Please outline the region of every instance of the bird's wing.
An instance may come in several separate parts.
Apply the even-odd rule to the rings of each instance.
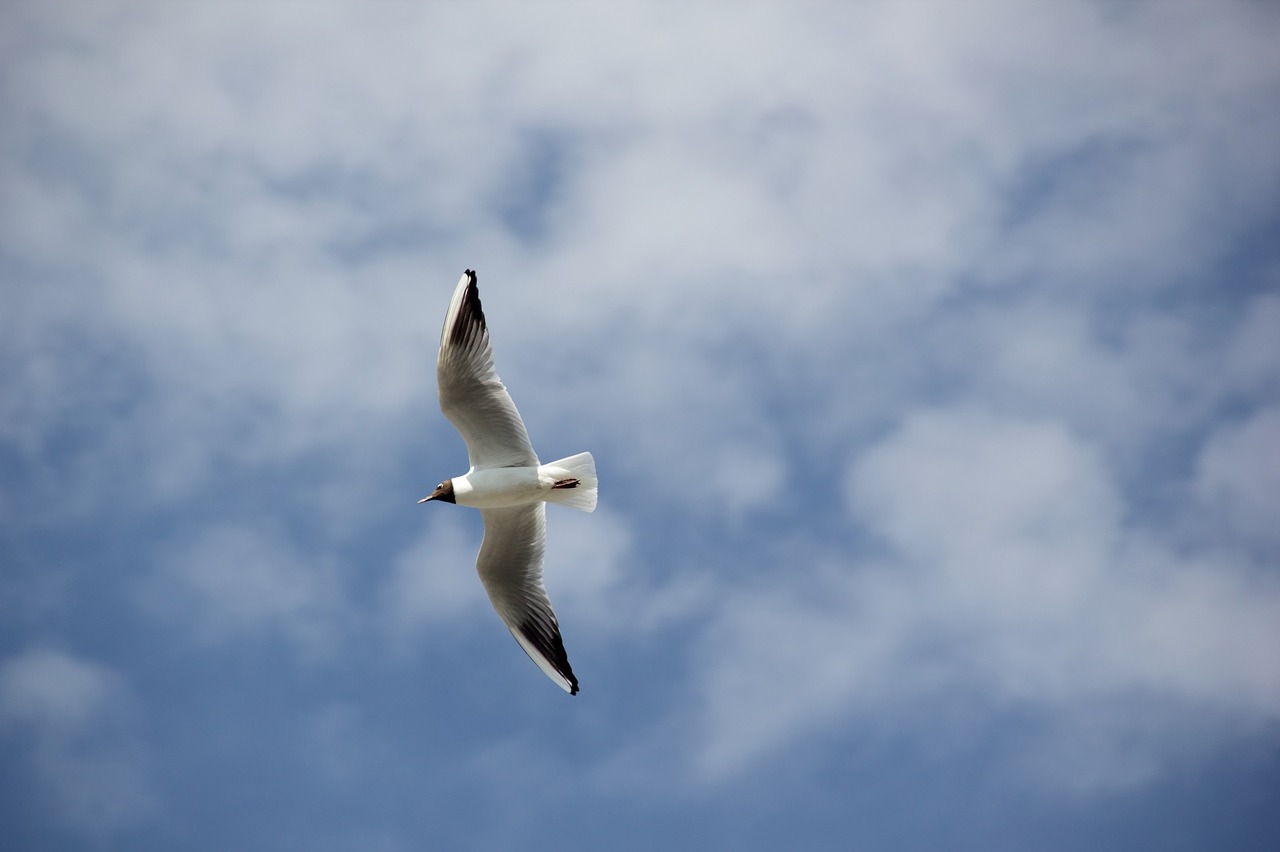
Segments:
[[[481,510],[486,530],[477,561],[477,571],[495,609],[522,648],[546,675],[571,694],[578,693],[578,682],[569,664],[555,615],[542,582],[542,569],[545,541],[545,504],[540,502],[533,505]]]
[[[539,463],[520,415],[494,367],[494,357],[473,271],[467,270],[458,283],[445,318],[438,355],[437,372],[441,410],[462,436],[467,446],[470,463],[474,467],[534,466]]]

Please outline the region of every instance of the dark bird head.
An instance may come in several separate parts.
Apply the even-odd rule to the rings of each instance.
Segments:
[[[430,495],[419,500],[419,504],[434,500],[438,500],[449,503],[456,503],[452,479],[448,479],[438,485]]]

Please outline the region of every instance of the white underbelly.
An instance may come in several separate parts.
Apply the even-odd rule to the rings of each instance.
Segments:
[[[455,477],[454,482],[456,504],[478,508],[496,508],[532,504],[546,499],[552,483],[541,478],[536,467],[500,468],[472,471],[462,477]]]

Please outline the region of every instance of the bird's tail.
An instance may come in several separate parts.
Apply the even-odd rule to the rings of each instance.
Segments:
[[[552,488],[546,500],[588,512],[594,511],[597,503],[597,481],[594,460],[590,452],[585,452],[541,465],[540,472],[551,476],[558,482],[564,481],[567,486]],[[575,484],[569,485],[572,480]]]

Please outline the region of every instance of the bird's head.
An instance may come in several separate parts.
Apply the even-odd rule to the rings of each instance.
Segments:
[[[455,499],[454,488],[452,479],[448,479],[438,485],[430,495],[419,500],[419,504],[434,500],[438,500],[449,503],[456,503]]]

